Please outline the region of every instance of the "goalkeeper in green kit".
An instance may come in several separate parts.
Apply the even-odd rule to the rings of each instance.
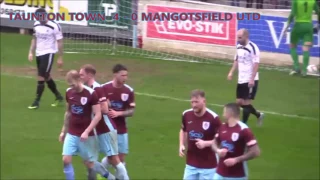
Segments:
[[[313,42],[313,34],[318,32],[318,27],[320,26],[313,27],[312,20],[313,11],[317,12],[318,18],[318,24],[320,24],[320,19],[319,8],[317,4],[316,0],[292,0],[292,4],[290,16],[288,18],[288,22],[285,31],[286,33],[290,24],[294,19],[294,25],[291,32],[290,39],[290,53],[294,63],[293,71],[290,72],[290,75],[299,74],[301,73],[298,57],[297,50],[297,45],[300,39],[303,39],[303,61],[302,76],[306,76],[307,71],[307,67],[309,63],[310,52],[309,52]]]

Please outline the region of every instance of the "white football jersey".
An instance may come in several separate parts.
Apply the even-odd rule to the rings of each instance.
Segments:
[[[250,80],[252,76],[253,71],[253,67],[254,63],[259,63],[260,61],[260,51],[257,45],[254,43],[250,41],[249,42],[246,46],[245,46],[238,44],[237,47],[237,51],[234,60],[238,62],[238,82],[239,84],[248,83]],[[259,78],[259,74],[257,71],[255,78],[255,80],[258,80]]]
[[[38,21],[37,20],[34,24],[34,35],[36,38],[36,56],[39,56],[51,53],[55,53],[58,51],[57,44],[57,40],[63,39],[63,36],[62,31],[60,25],[53,21],[49,21],[45,24],[43,25]]]

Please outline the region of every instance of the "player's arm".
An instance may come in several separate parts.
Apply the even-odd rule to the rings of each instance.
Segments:
[[[248,149],[243,155],[236,157],[236,161],[239,162],[247,161],[255,158],[259,156],[260,154],[260,149],[257,143],[257,141],[254,137],[251,131],[247,128],[248,129],[244,129],[242,133],[244,138],[244,140]]]
[[[291,11],[289,17],[288,16],[287,27],[288,27],[292,21],[293,21],[295,16],[296,16],[297,6],[297,4],[295,0],[293,0],[291,8]]]
[[[33,37],[31,41],[29,52],[30,55],[33,55],[35,51],[36,47],[36,41],[35,30],[33,30],[34,32]]]
[[[255,46],[254,44],[254,50],[251,55],[253,63],[253,69],[251,79],[251,81],[254,81],[255,78],[259,68],[260,58],[260,51],[258,47],[259,46]]]
[[[67,102],[66,106],[66,110],[64,116],[64,122],[61,132],[62,133],[66,134],[68,130],[69,124],[70,119],[71,115],[69,111],[69,105]]]
[[[129,95],[128,104],[129,102],[128,106],[129,104],[129,108],[125,109],[127,110],[121,111],[120,112],[120,116],[126,117],[130,117],[133,116],[135,109],[135,105],[136,107],[134,94],[133,90]]]
[[[98,87],[96,88],[95,89],[95,90],[97,94],[99,101],[102,113],[105,114],[107,114],[109,110],[109,105],[107,99],[103,90],[103,87]]]
[[[220,128],[221,124],[221,122],[218,116],[214,117],[214,119],[211,127],[212,127],[211,131],[215,134],[217,133],[219,128]],[[195,141],[197,141],[196,145],[200,142],[198,141],[202,141],[203,146],[206,147],[211,147],[213,145],[214,141],[214,139],[212,140],[203,141],[203,140],[198,139]]]
[[[238,58],[237,53],[234,58],[234,61],[232,66],[229,72],[229,76],[233,76],[235,70],[237,69],[238,65]]]
[[[187,142],[187,138],[186,125],[184,117],[184,115],[182,115],[181,127],[179,133],[179,145],[181,146],[185,146]]]
[[[217,141],[216,138],[215,138],[212,143],[212,147],[211,145],[212,150],[216,153],[219,151],[219,146]],[[217,135],[216,134],[216,136],[217,136]]]
[[[102,118],[101,107],[99,103],[99,100],[97,95],[96,92],[93,92],[92,97],[92,103],[91,101],[92,107],[92,112],[94,115],[89,126],[87,127],[85,131],[86,133],[90,133],[96,126]]]
[[[55,40],[56,38],[58,49],[58,54],[61,59],[63,55],[63,35],[62,30],[59,24],[57,24],[57,26],[54,30]]]

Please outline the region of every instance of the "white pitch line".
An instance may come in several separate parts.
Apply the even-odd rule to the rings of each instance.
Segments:
[[[280,116],[292,118],[304,119],[305,120],[319,121],[319,119],[312,117],[302,116],[289,114],[285,114],[276,112],[260,110],[263,112],[267,114],[277,115]],[[135,92],[135,94],[143,96],[152,97],[157,98],[166,99],[183,102],[190,102],[190,100],[183,99],[167,96],[158,95],[154,94],[144,93],[139,92]],[[14,77],[21,78],[34,79],[34,77],[30,76],[20,76],[3,73],[0,74],[2,75]],[[207,103],[208,105],[218,107],[223,107],[224,105],[219,104]],[[65,81],[58,80],[54,80],[57,82],[63,83]]]

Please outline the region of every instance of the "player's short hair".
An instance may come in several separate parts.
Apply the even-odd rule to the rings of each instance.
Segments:
[[[96,70],[94,66],[90,64],[86,64],[82,66],[81,69],[83,69],[86,73],[95,75],[96,74]]]
[[[46,12],[47,11],[43,8],[39,8],[35,11],[35,14],[41,13],[39,14],[45,14]]]
[[[240,106],[236,103],[229,103],[224,106],[224,107],[233,114],[234,117],[236,117],[240,116]]]
[[[76,70],[70,70],[66,75],[67,80],[69,78],[70,78],[74,80],[80,80],[80,75],[78,71]]]
[[[128,70],[124,65],[120,64],[116,64],[113,68],[113,70],[112,68],[113,73],[117,73],[121,71],[128,71]]]
[[[194,97],[200,97],[205,98],[205,92],[204,91],[199,89],[194,89],[196,90],[191,91],[191,96],[190,94],[191,98]]]

